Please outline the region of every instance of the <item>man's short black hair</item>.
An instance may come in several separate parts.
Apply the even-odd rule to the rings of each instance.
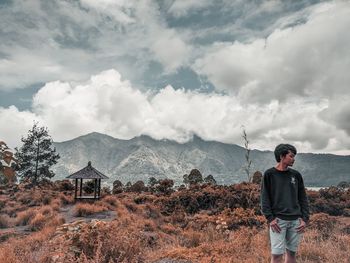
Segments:
[[[293,145],[287,144],[280,144],[276,146],[274,153],[276,161],[279,162],[281,161],[281,158],[279,157],[287,155],[289,152],[290,151],[295,155],[297,154],[297,150],[296,149]]]

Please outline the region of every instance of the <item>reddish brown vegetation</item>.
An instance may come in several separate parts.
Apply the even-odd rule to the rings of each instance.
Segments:
[[[56,183],[46,188],[27,189],[22,186],[16,186],[18,191],[3,189],[7,193],[0,195],[0,228],[6,228],[16,225],[26,226],[33,232],[27,236],[14,236],[0,239],[0,262],[88,262],[156,262],[162,259],[186,260],[192,262],[268,262],[270,254],[268,244],[267,228],[265,220],[259,212],[259,186],[245,183],[229,186],[194,185],[176,192],[160,191],[145,193],[123,192],[116,195],[107,195],[100,201],[92,203],[78,203],[74,207],[77,216],[84,216],[109,210],[115,211],[116,217],[110,222],[97,221],[72,223],[64,225],[59,213],[60,209],[73,202],[73,193],[65,183]],[[332,188],[319,193],[311,191],[309,193],[313,214],[299,251],[300,262],[347,262],[348,252],[350,220],[346,217],[335,217],[318,210],[330,208],[334,202],[338,202],[337,210],[326,210],[341,213],[350,208],[348,200],[350,200],[349,191],[339,191]],[[165,184],[167,190],[169,184]]]

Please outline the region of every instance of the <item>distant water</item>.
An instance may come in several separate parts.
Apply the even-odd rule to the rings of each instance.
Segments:
[[[318,191],[323,188],[328,188],[326,187],[306,187],[307,191],[308,190]]]

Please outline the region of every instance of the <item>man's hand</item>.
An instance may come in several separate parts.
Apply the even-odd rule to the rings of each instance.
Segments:
[[[299,219],[299,225],[296,229],[298,234],[299,233],[303,233],[306,227],[306,224],[304,220],[300,218]]]
[[[278,224],[278,218],[275,218],[274,220],[270,222],[270,226],[272,231],[278,233],[282,232],[281,231],[281,229],[279,225]]]

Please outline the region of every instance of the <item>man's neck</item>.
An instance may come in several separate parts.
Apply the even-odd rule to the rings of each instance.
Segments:
[[[288,170],[288,165],[286,165],[281,162],[279,163],[275,166],[276,169],[280,171],[284,171]]]

